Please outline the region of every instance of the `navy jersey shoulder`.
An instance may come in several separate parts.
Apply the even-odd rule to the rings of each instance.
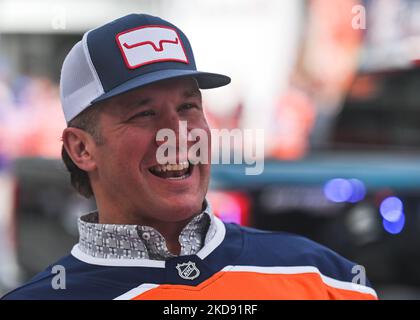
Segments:
[[[70,255],[68,255],[48,267],[24,285],[10,292],[1,298],[5,300],[39,300],[45,299],[49,300],[98,299],[110,300],[122,294],[151,278],[161,281],[162,276],[157,268],[142,268],[139,273],[139,268],[106,266],[94,265],[83,262]],[[65,286],[57,286],[57,282],[55,277],[59,274],[52,268],[55,266],[62,266],[61,270],[65,270]]]
[[[56,265],[67,267],[67,263],[66,263],[70,256],[66,256],[59,260],[55,263],[49,266],[44,270],[36,275],[25,284],[13,290],[5,295],[0,299],[5,300],[13,300],[42,299],[49,290],[53,289],[52,282],[54,274],[53,273],[53,266]]]
[[[342,281],[352,281],[356,274],[360,269],[355,267],[357,264],[347,259],[330,249],[305,237],[285,232],[273,232],[244,227],[239,227],[244,234],[245,244],[245,248],[241,257],[236,263],[239,264],[261,266],[283,266],[287,267],[302,266],[308,266],[317,268],[323,275]]]

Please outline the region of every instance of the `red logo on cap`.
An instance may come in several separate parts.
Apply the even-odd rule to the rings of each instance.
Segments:
[[[163,43],[178,44],[178,39],[177,37],[174,41],[170,40],[160,40],[159,43],[159,47],[156,47],[154,43],[150,41],[146,41],[137,43],[132,45],[130,45],[126,43],[123,44],[125,48],[130,49],[141,46],[146,45],[151,45],[155,51],[159,52],[164,50],[163,45]]]
[[[133,69],[152,63],[170,61],[189,63],[184,47],[180,38],[175,29],[164,26],[159,26],[151,25],[149,26],[143,26],[133,29],[127,30],[117,34],[116,39],[118,45],[121,51],[125,63],[128,68]]]

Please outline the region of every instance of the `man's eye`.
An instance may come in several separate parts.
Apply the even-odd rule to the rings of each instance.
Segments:
[[[179,111],[192,109],[197,108],[198,110],[198,106],[195,104],[187,103],[182,105],[181,105],[179,109]]]
[[[143,111],[136,114],[130,118],[130,120],[133,119],[141,117],[146,117],[155,115],[155,112],[152,110],[145,110],[147,111]]]

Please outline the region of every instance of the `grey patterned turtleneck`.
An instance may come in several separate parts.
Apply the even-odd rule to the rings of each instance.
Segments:
[[[78,221],[79,232],[80,236],[79,241],[79,249],[90,256],[100,258],[127,259],[140,259],[165,260],[175,256],[168,249],[164,237],[154,228],[147,226],[134,225],[98,224],[98,212],[95,211],[81,217]],[[190,255],[195,254],[207,243],[212,239],[216,232],[216,228],[211,209],[206,200],[203,212],[193,218],[184,228],[179,236],[179,240],[181,247],[180,255]]]

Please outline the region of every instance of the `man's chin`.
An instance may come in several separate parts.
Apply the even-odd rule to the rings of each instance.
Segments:
[[[161,211],[165,216],[165,220],[169,222],[181,221],[192,218],[194,216],[202,212],[203,199],[197,199],[197,195],[192,195],[191,197],[183,195],[179,196],[169,197],[161,201],[159,205],[161,207]],[[163,213],[167,211],[167,214]]]

